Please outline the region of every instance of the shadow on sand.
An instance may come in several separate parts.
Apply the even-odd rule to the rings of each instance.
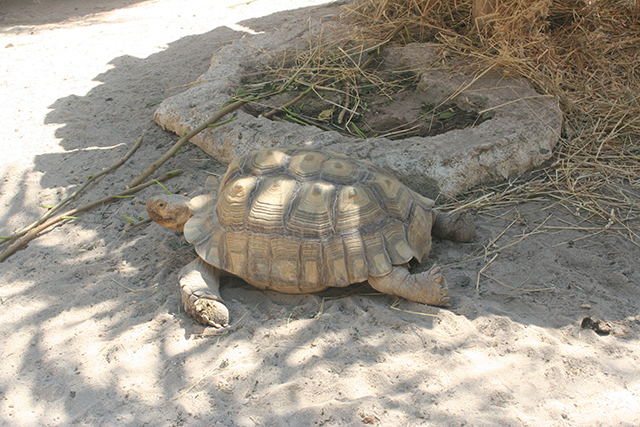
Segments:
[[[336,299],[321,299],[335,294],[291,296],[256,290],[235,279],[221,289],[237,324],[232,333],[213,337],[181,312],[175,275],[195,255],[181,236],[153,224],[124,234],[124,215],[133,218],[144,215],[144,199],[160,189],[149,189],[133,200],[110,205],[83,215],[83,222],[60,226],[32,243],[2,266],[4,280],[15,285],[14,294],[2,294],[5,300],[18,298],[26,309],[19,322],[4,325],[4,333],[28,340],[18,370],[19,385],[0,385],[0,396],[24,395],[38,412],[37,419],[55,425],[252,425],[252,419],[266,425],[359,425],[369,415],[390,423],[399,418],[406,425],[466,425],[465,412],[486,411],[483,425],[521,425],[519,398],[528,392],[544,411],[544,392],[500,386],[493,379],[514,377],[526,385],[528,376],[547,376],[553,387],[579,374],[548,369],[535,362],[544,358],[553,365],[566,357],[561,336],[577,339],[583,302],[611,321],[627,322],[638,310],[638,274],[628,259],[615,256],[618,252],[638,250],[618,235],[603,236],[597,246],[549,243],[586,236],[588,232],[530,236],[527,245],[516,245],[505,251],[489,274],[508,283],[526,283],[526,289],[550,289],[538,292],[513,291],[482,276],[478,293],[474,287],[484,259],[446,267],[453,298],[451,310],[439,310],[405,302],[400,305],[407,312],[391,310],[392,297],[368,295],[368,288],[348,288],[357,295]],[[57,100],[45,122],[65,125],[56,133],[66,153],[37,156],[34,169],[43,173],[42,188],[67,187],[70,179],[102,169],[118,159],[142,131],[146,131],[144,147],[125,165],[76,202],[82,204],[119,190],[178,139],[152,123],[155,102],[183,90],[207,69],[210,58],[218,48],[245,34],[219,27],[207,33],[174,41],[166,50],[144,58],[125,56],[113,59],[114,68],[96,77],[101,83],[84,96],[72,96]],[[503,247],[547,218],[542,205],[528,204],[518,210],[502,211],[503,219],[478,217],[478,240],[469,246],[437,241],[429,263],[451,264],[477,253],[520,215],[523,221],[510,227],[498,243]],[[166,184],[173,192],[195,194],[210,170],[221,172],[222,167],[191,146],[162,170],[184,169],[184,175]],[[288,15],[281,13],[242,24],[268,31]],[[485,369],[459,374],[473,363],[467,350],[474,347],[486,356]],[[599,364],[594,353],[571,356],[572,369]],[[629,324],[624,340],[638,340],[638,327]],[[33,273],[35,269],[49,271],[46,281],[34,282]],[[102,2],[106,8],[124,7],[133,1]],[[111,129],[109,140],[97,139],[97,129]],[[622,365],[615,375],[635,375]],[[93,13],[78,1],[78,14]],[[10,411],[0,416],[7,423],[15,421]],[[441,317],[414,315],[410,311],[437,314]],[[45,17],[36,17],[23,23],[40,23]],[[597,336],[586,339],[598,348]],[[18,7],[19,1],[12,0],[7,7]]]

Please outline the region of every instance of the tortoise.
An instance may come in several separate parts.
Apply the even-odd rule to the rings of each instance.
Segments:
[[[329,287],[342,287],[366,281],[377,291],[433,306],[443,306],[449,302],[447,285],[440,268],[434,265],[427,271],[412,274],[408,267],[411,260],[423,261],[431,250],[432,235],[458,242],[470,242],[476,234],[472,214],[466,212],[442,213],[433,209],[435,202],[410,189],[383,169],[366,160],[357,160],[338,153],[307,147],[266,148],[230,162],[225,175],[220,179],[210,176],[205,183],[206,193],[192,199],[179,195],[166,195],[149,198],[146,207],[151,219],[164,227],[183,232],[187,241],[193,244],[199,257],[181,270],[179,280],[183,305],[186,312],[201,323],[219,328],[229,325],[229,313],[219,293],[219,278],[222,273],[230,273],[258,288],[295,294],[319,292]]]

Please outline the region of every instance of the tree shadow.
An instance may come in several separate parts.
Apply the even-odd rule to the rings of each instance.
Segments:
[[[84,214],[82,223],[57,227],[0,266],[4,280],[2,303],[22,311],[2,313],[2,348],[20,363],[0,368],[3,379],[12,375],[20,381],[0,384],[0,393],[5,400],[0,420],[9,424],[32,418],[42,424],[117,425],[358,425],[368,418],[386,425],[464,425],[466,414],[482,413],[484,425],[525,425],[521,413],[552,417],[575,416],[584,407],[559,409],[548,402],[577,389],[581,380],[611,381],[617,386],[638,375],[631,365],[606,366],[602,373],[596,352],[578,355],[562,346],[584,341],[598,350],[615,344],[592,335],[580,336],[579,320],[591,295],[600,295],[591,312],[629,325],[624,340],[637,340],[638,274],[629,260],[616,254],[634,251],[634,245],[617,235],[606,235],[597,247],[559,244],[564,240],[588,235],[588,231],[572,231],[570,235],[531,235],[525,245],[506,247],[488,275],[503,282],[552,291],[510,289],[482,276],[476,291],[478,272],[488,261],[484,258],[453,265],[501,235],[497,243],[506,246],[540,223],[547,215],[538,204],[528,204],[499,218],[479,217],[479,237],[469,245],[437,241],[428,263],[444,264],[454,302],[447,311],[402,301],[399,311],[390,309],[395,299],[351,287],[348,297],[322,299],[336,294],[285,295],[257,290],[235,279],[221,287],[237,327],[229,334],[217,336],[181,313],[175,274],[196,255],[180,235],[153,224],[123,234],[126,217],[144,216],[144,199],[159,189],[148,189],[132,200],[111,204]],[[79,205],[119,190],[178,138],[161,130],[151,121],[155,102],[182,90],[204,72],[215,49],[245,35],[222,27],[207,33],[174,41],[166,50],[143,59],[125,56],[112,60],[114,68],[96,77],[102,83],[84,96],[72,96],[57,100],[45,123],[65,124],[56,134],[67,153],[38,155],[34,170],[42,173],[41,188],[54,188],[113,163],[144,130],[146,143],[124,167],[94,186],[94,190],[77,201]],[[186,173],[166,184],[172,191],[195,195],[209,172],[224,168],[191,146],[162,170],[183,169]],[[242,24],[266,32],[288,16],[286,12]],[[548,378],[549,390],[537,391],[535,378]],[[109,140],[96,139],[97,129],[112,129]],[[498,380],[515,377],[520,383],[514,390]],[[507,227],[513,216],[524,218],[517,226]],[[24,207],[23,194],[12,201]],[[607,281],[617,270],[623,277]]]
[[[96,14],[99,14],[129,7],[149,0],[104,0],[99,2],[95,2],[82,0],[67,0],[63,1],[55,0],[3,0],[0,10],[0,28],[38,25],[59,23],[71,19],[81,18]],[[48,13],[51,8],[55,8],[56,12],[55,14]],[[7,19],[6,15],[12,16],[11,20]]]

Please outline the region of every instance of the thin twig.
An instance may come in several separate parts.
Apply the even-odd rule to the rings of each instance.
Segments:
[[[476,290],[477,291],[481,290],[480,289],[480,276],[483,275],[484,271],[486,271],[489,267],[495,260],[498,257],[499,253],[496,253],[492,259],[480,270],[477,277]]]
[[[198,380],[179,395],[171,399],[173,401],[177,400],[185,395],[194,388],[201,382],[205,379],[215,371],[219,369],[223,369],[227,367],[228,366],[228,362],[225,358],[221,363],[210,370]]]
[[[412,311],[408,310],[401,309],[397,307],[400,303],[401,299],[396,299],[389,307],[389,308],[406,313],[423,316],[430,317],[440,318],[440,315],[428,313]]]
[[[554,287],[543,288],[537,289],[524,289],[517,287],[510,286],[495,278],[485,273],[481,272],[482,275],[487,278],[494,281],[502,286],[512,290],[515,290],[525,292],[534,293],[555,290]],[[519,285],[519,287],[523,285],[530,279],[531,275],[526,280]]]
[[[117,162],[111,166],[94,175],[90,175],[84,183],[70,195],[52,207],[35,222],[19,231],[9,236],[4,237],[0,237],[3,241],[0,244],[8,242],[24,235],[32,229],[41,224],[55,212],[73,200],[93,182],[100,177],[114,171],[126,162],[138,149],[141,145],[143,141],[144,132],[122,158]]]
[[[248,100],[238,100],[222,108],[203,123],[181,138],[159,159],[151,165],[141,174],[127,185],[126,188],[131,188],[139,185],[178,152],[189,140],[213,124],[217,122],[226,115],[236,110],[248,102]]]
[[[332,129],[322,124],[311,118],[303,116],[299,114],[296,114],[290,111],[284,110],[287,111],[287,117],[292,120],[302,122],[298,124],[307,125],[312,125],[326,131],[331,131]]]
[[[488,256],[496,254],[523,241],[527,238],[533,235],[545,233],[545,231],[539,231],[544,225],[551,217],[550,215],[544,219],[545,220],[532,231],[522,235],[521,237],[514,241],[510,243],[496,249],[489,251],[485,249],[484,254],[468,258],[455,262],[443,265],[440,267],[447,267],[466,263],[487,258]]]
[[[127,224],[123,230],[124,233],[130,232],[133,229],[138,227],[149,223],[153,221],[149,218],[147,218],[142,220],[133,222]]]
[[[121,197],[136,193],[156,183],[154,180],[137,186],[115,195],[109,196],[99,200],[71,210],[55,217],[49,219],[35,227],[18,239],[13,242],[9,247],[0,254],[0,263],[8,257],[27,244],[41,232],[46,229],[54,225],[79,213],[86,211],[103,204],[117,200]],[[179,175],[183,171],[175,171],[158,179],[157,181],[163,181]]]
[[[291,107],[309,95],[313,89],[313,85],[296,97],[290,101],[282,105],[281,107],[272,109],[266,113],[261,115],[261,117],[268,118],[281,111]]]
[[[295,80],[297,73],[292,77],[276,91],[265,94],[255,97],[237,100],[228,105],[224,106],[203,123],[199,126],[179,139],[163,156],[151,165],[141,174],[127,185],[126,188],[130,188],[140,184],[172,157],[177,154],[182,147],[192,138],[205,129],[213,125],[226,115],[238,109],[249,102],[281,93]]]
[[[338,123],[338,124],[342,124],[344,120],[344,117],[346,113],[350,106],[350,91],[348,82],[345,79],[344,84],[345,96],[344,107],[340,112],[337,119]]]
[[[133,289],[125,285],[112,277],[109,276],[109,277],[113,282],[130,291],[135,293],[139,293],[144,292],[150,290],[150,288],[140,289]]]

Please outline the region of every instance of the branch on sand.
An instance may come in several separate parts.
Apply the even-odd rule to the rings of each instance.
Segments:
[[[47,220],[30,230],[21,237],[13,242],[7,249],[0,253],[0,263],[8,257],[27,244],[41,232],[50,227],[66,219],[74,219],[74,216],[80,213],[91,209],[97,206],[131,195],[159,182],[178,176],[183,171],[179,170],[171,172],[160,178],[137,186],[120,193],[106,197],[77,208],[73,209]]]

